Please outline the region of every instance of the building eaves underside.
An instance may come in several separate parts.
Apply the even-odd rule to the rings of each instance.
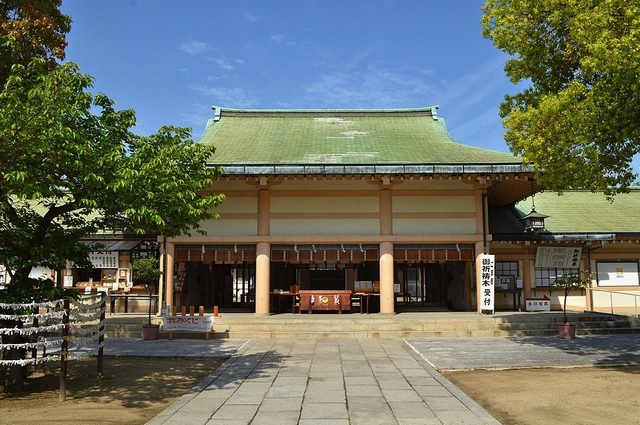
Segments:
[[[533,168],[519,162],[511,164],[402,164],[356,164],[285,164],[281,165],[265,164],[209,165],[213,167],[218,166],[222,168],[221,178],[234,179],[256,179],[265,178],[278,180],[291,178],[350,179],[355,178],[381,180],[386,176],[392,179],[460,180],[477,182],[485,187],[489,204],[501,207],[514,204],[536,192],[544,189],[533,180]]]

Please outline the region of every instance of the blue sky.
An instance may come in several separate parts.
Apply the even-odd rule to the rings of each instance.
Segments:
[[[63,0],[62,11],[74,20],[68,37],[67,60],[79,63],[82,71],[96,77],[94,91],[105,93],[116,102],[116,109],[135,109],[139,121],[134,131],[143,135],[154,133],[163,125],[191,126],[195,140],[202,134],[213,105],[235,108],[315,109],[326,108],[403,108],[439,105],[439,115],[444,118],[450,133],[457,142],[507,152],[498,107],[505,94],[517,91],[504,75],[503,67],[507,57],[482,36],[480,23],[482,0],[454,0],[440,1],[418,0],[240,0],[232,1],[194,0],[180,1],[158,0]]]

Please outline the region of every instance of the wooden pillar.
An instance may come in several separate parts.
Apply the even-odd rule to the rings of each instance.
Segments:
[[[526,298],[532,297],[532,279],[535,279],[534,272],[533,274],[531,269],[532,261],[527,257],[519,263],[522,265],[522,272],[521,276],[523,280],[523,285],[522,304],[523,302],[526,308]]]
[[[260,188],[258,192],[258,213],[257,234],[261,236],[268,235],[270,234],[270,192],[265,188]]]
[[[385,188],[380,190],[379,206],[380,210],[380,235],[393,235],[392,206],[392,192],[390,188]]]
[[[382,242],[380,245],[380,258],[379,262],[380,280],[380,314],[395,314],[394,275],[393,243],[389,242]]]
[[[256,297],[255,304],[256,308],[255,315],[269,315],[270,311],[270,243],[261,242],[256,245]]]
[[[164,290],[166,303],[167,306],[173,306],[174,301],[173,297],[174,293],[174,266],[175,248],[175,244],[170,242],[166,243],[165,259],[164,263],[166,268],[165,272],[165,286]],[[162,306],[162,302],[160,300],[160,306]]]

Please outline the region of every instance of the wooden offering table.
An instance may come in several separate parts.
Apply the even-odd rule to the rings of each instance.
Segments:
[[[149,294],[138,293],[118,292],[109,293],[110,301],[110,314],[116,314],[116,301],[119,300],[124,304],[124,313],[128,313],[129,307],[129,299],[142,301],[149,300],[152,304],[152,313],[155,314],[158,309],[158,295],[154,294],[150,297]]]
[[[299,308],[300,312],[307,310],[310,315],[313,310],[320,311],[336,311],[340,314],[344,311],[351,311],[351,290],[299,290],[300,304]]]

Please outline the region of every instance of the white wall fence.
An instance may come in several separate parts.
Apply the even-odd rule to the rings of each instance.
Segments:
[[[640,293],[629,291],[612,291],[593,288],[587,288],[590,291],[592,310],[598,312],[639,317],[640,312]]]

